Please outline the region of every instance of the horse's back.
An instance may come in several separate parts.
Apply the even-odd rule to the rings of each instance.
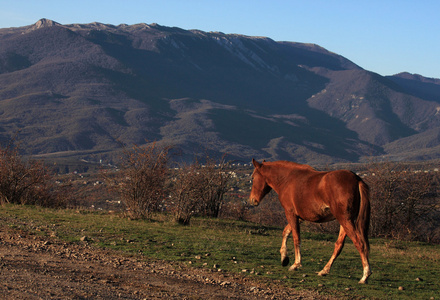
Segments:
[[[334,184],[342,185],[353,184],[357,184],[360,179],[358,175],[357,175],[351,171],[342,169],[343,170],[338,170],[327,172],[326,172],[325,176],[327,180],[332,180]]]
[[[348,170],[337,170],[335,171],[326,172],[322,178],[320,184],[320,189],[323,194],[328,198],[333,198],[333,200],[339,200],[341,201],[345,198],[349,197],[353,197],[353,194],[357,194],[359,189],[359,182],[361,179],[354,173]]]
[[[329,206],[335,218],[338,215],[345,215],[352,219],[356,217],[360,206],[360,196],[359,183],[363,181],[359,176],[352,172],[347,170],[338,170],[327,173],[323,178],[322,193],[324,195],[323,199]]]

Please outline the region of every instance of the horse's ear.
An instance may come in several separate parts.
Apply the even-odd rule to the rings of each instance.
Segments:
[[[264,158],[263,163],[267,161],[265,160]]]
[[[255,168],[258,169],[262,166],[261,165],[259,162],[254,159],[252,159],[252,162]]]

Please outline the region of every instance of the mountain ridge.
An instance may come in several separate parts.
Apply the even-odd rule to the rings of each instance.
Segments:
[[[309,163],[355,162],[378,155],[401,159],[418,159],[420,153],[414,156],[414,144],[427,153],[424,159],[440,158],[440,154],[435,149],[440,143],[435,137],[436,128],[440,128],[440,80],[404,73],[384,77],[364,69],[347,59],[317,45],[292,42],[277,42],[269,38],[182,29],[155,24],[113,25],[99,23],[63,25],[43,18],[31,26],[0,29],[0,140],[6,140],[18,132],[18,137],[30,154],[48,157],[78,151],[78,157],[96,156],[111,157],[119,153],[121,144],[143,144],[146,140],[174,146],[187,160],[208,151],[216,156],[227,152],[232,158],[248,161],[252,158],[286,159]],[[405,151],[405,140],[412,146]],[[420,139],[431,140],[424,144]]]

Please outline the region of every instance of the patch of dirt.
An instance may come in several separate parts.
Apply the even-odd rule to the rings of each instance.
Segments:
[[[13,231],[8,228],[2,228],[0,234],[0,295],[6,299],[329,299],[313,291],[296,290],[272,283],[265,283],[239,275],[194,268],[162,261],[146,261],[139,257],[130,257],[115,252],[94,248],[86,244],[75,244],[62,242],[55,239],[30,235],[26,233]]]

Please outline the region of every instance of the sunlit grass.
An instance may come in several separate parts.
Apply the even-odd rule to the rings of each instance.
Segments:
[[[57,238],[68,242],[79,243],[82,237],[87,237],[88,243],[93,246],[116,250],[131,255],[138,255],[140,259],[161,259],[176,262],[197,268],[209,268],[217,271],[237,273],[265,280],[272,280],[291,287],[318,290],[322,293],[349,298],[367,297],[372,298],[428,299],[438,297],[440,272],[440,246],[419,243],[373,239],[371,243],[371,252],[370,259],[373,273],[367,286],[357,284],[362,275],[362,268],[359,256],[351,241],[347,240],[345,248],[327,277],[317,277],[316,272],[320,271],[332,254],[335,236],[302,232],[302,245],[303,267],[296,272],[289,272],[281,266],[279,252],[282,228],[264,227],[252,223],[227,220],[205,219],[194,218],[189,226],[178,225],[165,215],[158,215],[154,221],[130,220],[115,214],[89,212],[70,210],[56,210],[33,207],[7,205],[0,208],[0,224],[16,230],[22,230],[32,234]],[[290,240],[288,244],[291,261],[294,261],[293,244]]]

